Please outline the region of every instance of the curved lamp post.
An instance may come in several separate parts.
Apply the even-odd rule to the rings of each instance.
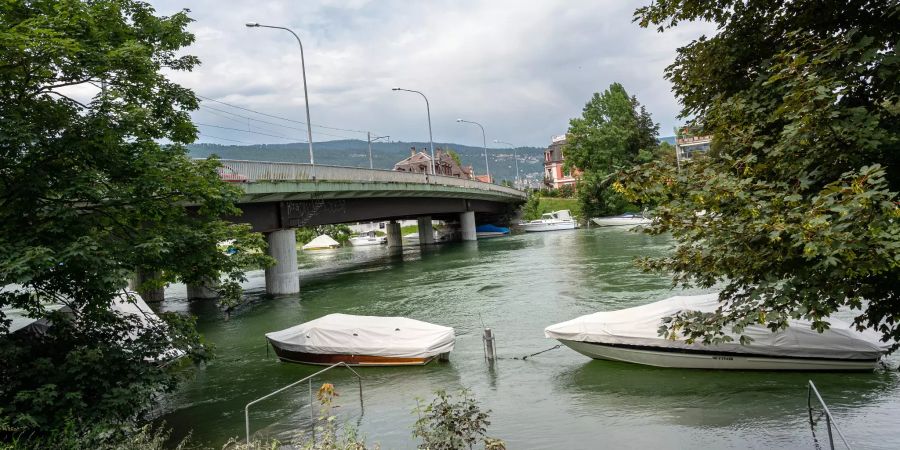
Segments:
[[[488,182],[492,182],[490,174],[487,154],[486,141],[486,137],[484,127],[480,124],[476,122],[461,119],[457,119],[457,123],[467,123],[476,125],[480,127],[483,135],[483,141],[484,155],[486,167],[486,174],[488,178]]]
[[[311,128],[310,111],[309,106],[307,86],[304,55],[302,43],[298,35],[290,29],[284,27],[264,25],[253,22],[245,24],[248,28],[268,28],[284,30],[292,34],[296,39],[300,47],[302,76],[305,101],[306,117],[308,136],[308,141],[310,164],[314,166],[313,140]]]
[[[520,183],[519,172],[518,162],[516,149],[514,145],[510,143],[498,140],[492,141],[495,143],[508,145],[514,152],[514,157],[516,173],[516,180],[515,178],[516,187],[518,188]]]
[[[428,122],[429,132],[429,137],[431,157],[431,173],[435,175],[434,147],[433,143],[431,122],[430,115],[430,106],[427,97],[423,93],[419,91],[396,87],[391,89],[394,91],[402,91],[416,93],[420,95],[425,99]]]

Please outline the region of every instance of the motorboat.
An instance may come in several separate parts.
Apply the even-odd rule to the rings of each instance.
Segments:
[[[484,224],[476,227],[476,236],[478,239],[482,239],[500,237],[506,236],[510,234],[510,228],[496,226],[492,224]]]
[[[732,342],[706,345],[700,342],[689,343],[680,339],[674,340],[659,336],[658,331],[663,319],[684,311],[714,312],[720,305],[717,293],[705,295],[673,297],[646,305],[614,311],[593,313],[545,328],[545,337],[556,339],[573,350],[595,359],[609,360],[671,368],[725,369],[738,370],[852,371],[872,370],[890,347],[889,343],[880,342],[878,333],[870,330],[859,332],[850,324],[833,318],[829,318],[830,328],[821,333],[811,328],[811,322],[803,320],[790,320],[786,329],[774,333],[764,325],[750,325],[742,333],[753,340],[742,346],[737,335],[731,334]]]
[[[317,365],[331,365],[341,362],[356,366],[395,366],[424,365],[437,358],[447,359],[455,344],[455,332],[453,328],[402,317],[363,316],[344,314],[331,314],[279,331],[267,333],[266,337],[281,361]]]
[[[352,246],[367,246],[380,245],[385,244],[387,240],[386,236],[378,236],[375,231],[369,231],[350,238],[349,241]]]
[[[525,232],[537,232],[563,230],[568,230],[577,228],[577,223],[572,217],[569,210],[561,210],[542,214],[541,219],[529,221],[522,224],[521,225]]]
[[[339,243],[328,235],[321,235],[306,244],[302,246],[302,250],[318,250],[331,249],[340,247]]]
[[[592,218],[591,221],[598,226],[604,227],[607,226],[626,226],[647,225],[651,223],[653,220],[642,214],[626,213],[617,216],[613,216],[596,218]]]

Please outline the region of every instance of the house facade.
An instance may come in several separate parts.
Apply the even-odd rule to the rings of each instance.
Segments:
[[[472,168],[471,166],[464,167],[457,163],[449,153],[441,149],[435,150],[435,173],[439,175],[450,176],[465,179],[473,179]],[[400,161],[394,165],[394,170],[397,171],[417,173],[431,173],[431,158],[424,148],[418,152],[414,146],[410,150],[410,157]]]
[[[678,162],[687,161],[697,155],[705,153],[709,151],[712,138],[712,135],[700,135],[688,127],[676,130],[676,155]]]
[[[557,189],[566,185],[575,185],[580,174],[579,170],[569,171],[564,167],[564,162],[565,158],[563,150],[566,143],[566,135],[561,135],[552,137],[550,146],[544,151],[544,179],[547,186]]]

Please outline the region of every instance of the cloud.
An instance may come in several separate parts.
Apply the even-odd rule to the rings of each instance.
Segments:
[[[391,92],[394,85],[422,91],[429,97],[435,141],[479,144],[481,137],[478,128],[455,123],[457,116],[484,124],[489,140],[498,139],[522,145],[546,146],[551,136],[564,133],[571,118],[578,116],[589,97],[617,80],[639,99],[660,123],[664,136],[675,124],[679,106],[662,71],[674,58],[676,49],[712,28],[705,24],[688,24],[662,34],[632,24],[633,10],[641,4],[612,1],[601,2],[441,1],[419,2],[385,1],[279,1],[249,2],[204,0],[191,2],[167,0],[153,2],[160,14],[170,14],[189,7],[197,42],[185,51],[200,57],[203,64],[193,72],[172,74],[172,78],[203,95],[272,114],[305,120],[299,46],[286,31],[243,26],[250,21],[291,28],[303,39],[313,124],[371,131],[401,140],[428,140],[424,101],[414,94]],[[230,121],[202,110],[194,114],[199,122],[227,125]],[[322,130],[332,135],[315,136],[316,140],[334,139],[338,136],[365,138],[362,134]],[[286,142],[278,139],[244,134],[239,140],[257,142]],[[232,137],[229,131],[217,130],[216,136]]]

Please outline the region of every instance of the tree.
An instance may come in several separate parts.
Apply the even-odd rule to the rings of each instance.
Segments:
[[[619,214],[630,204],[620,194],[611,189],[612,174],[637,163],[650,161],[657,146],[658,124],[654,123],[651,116],[635,97],[630,97],[621,84],[614,83],[601,94],[596,92],[584,108],[582,117],[571,119],[564,150],[567,170],[573,171],[577,168],[583,172],[579,185],[578,193],[583,212],[589,216]]]
[[[461,159],[458,153],[451,149],[447,149],[447,153],[458,166],[462,167]]]
[[[3,429],[40,434],[67,426],[85,427],[127,423],[145,411],[159,392],[173,387],[176,377],[161,364],[160,354],[174,347],[197,359],[206,352],[189,316],[163,315],[166,321],[146,324],[110,310],[111,301],[135,269],[155,274],[145,284],[157,286],[174,281],[193,283],[225,276],[222,291],[237,298],[244,268],[268,265],[262,237],[245,226],[228,223],[219,218],[240,213],[234,205],[241,191],[221,181],[216,160],[191,161],[184,145],[194,140],[197,132],[187,112],[199,104],[192,92],[168,80],[162,71],[189,70],[199,63],[195,57],[177,53],[194,39],[185,29],[190,20],[185,11],[159,18],[148,4],[132,0],[38,0],[9,0],[0,6],[0,243],[0,307],[23,308],[31,317],[49,319],[53,324],[44,335],[12,334],[4,312],[0,311],[0,418]],[[229,256],[217,248],[219,242],[230,240],[237,252]],[[65,304],[71,311],[67,315],[49,310],[47,302]]]
[[[676,283],[710,287],[721,282],[720,309],[714,314],[682,313],[666,324],[661,333],[712,342],[730,339],[722,332],[741,332],[748,324],[763,323],[773,330],[783,329],[791,318],[809,319],[820,332],[828,327],[828,318],[840,308],[854,309],[856,327],[877,329],[886,341],[900,339],[900,205],[897,201],[900,184],[900,60],[896,46],[900,38],[900,5],[897,1],[749,2],[725,0],[708,3],[664,1],[636,10],[636,19],[644,27],[655,25],[662,31],[686,20],[706,20],[717,24],[717,35],[699,38],[681,49],[666,73],[683,105],[682,117],[696,117],[692,125],[715,137],[706,157],[685,163],[679,173],[670,164],[652,163],[624,174],[616,187],[632,201],[658,200],[657,221],[648,231],[656,234],[670,232],[675,240],[674,252],[666,258],[642,261],[646,269],[672,271]]]

